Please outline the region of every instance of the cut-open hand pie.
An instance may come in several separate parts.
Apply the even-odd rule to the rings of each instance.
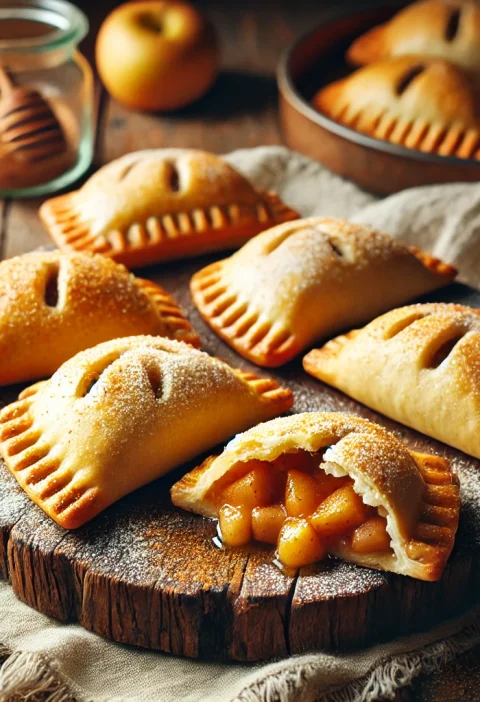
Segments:
[[[145,265],[155,261],[189,257],[209,251],[237,247],[262,230],[281,222],[297,218],[298,214],[283,204],[275,193],[257,190],[235,169],[217,156],[201,151],[177,149],[161,149],[136,152],[125,156],[100,169],[80,190],[48,200],[40,209],[40,218],[61,250],[85,250],[105,254],[129,266]]]
[[[148,334],[164,336],[199,346],[199,339],[173,299],[159,285],[134,277],[125,267],[102,256],[83,253],[63,254],[56,252],[34,252],[0,262],[0,385],[50,376],[64,362],[80,351],[109,339],[137,334]]]
[[[211,264],[193,276],[191,286],[193,299],[203,317],[214,330],[241,355],[262,366],[277,366],[287,362],[316,340],[370,319],[384,311],[449,283],[455,275],[454,268],[415,249],[411,249],[370,228],[328,218],[310,218],[278,226],[259,235],[228,259]]]
[[[32,500],[65,529],[79,527],[119,498],[176,467],[239,431],[290,409],[293,401],[292,393],[271,380],[233,369],[224,363],[183,343],[157,337],[139,336],[109,341],[82,352],[68,361],[47,381],[40,382],[22,393],[19,400],[0,411],[0,451],[10,471]]]
[[[480,158],[480,119],[473,90],[461,70],[441,59],[412,56],[405,56],[382,61],[365,67],[347,77],[329,85],[319,91],[313,101],[315,107],[332,119],[351,128],[370,136],[421,151],[446,156],[456,156],[462,158]]]
[[[313,350],[304,357],[304,366],[307,372],[342,391],[368,406],[402,423],[480,459],[480,313],[476,310],[453,304],[432,303],[421,305],[414,305],[394,310],[378,318],[361,330],[356,330],[332,340],[319,350]]]
[[[477,0],[425,0],[404,8],[387,23],[372,29],[353,42],[347,53],[348,60],[357,65],[364,65],[394,56],[415,54],[443,58],[459,65],[468,71],[480,72],[480,5]]]
[[[218,517],[222,541],[227,545],[240,546],[254,540],[277,545],[277,558],[285,565],[296,568],[318,561],[330,554],[358,564],[427,580],[439,580],[452,548],[458,523],[460,502],[458,484],[448,462],[437,456],[414,453],[382,428],[366,420],[340,413],[304,413],[263,423],[235,437],[219,456],[212,456],[174,485],[170,494],[175,505],[208,517]]]

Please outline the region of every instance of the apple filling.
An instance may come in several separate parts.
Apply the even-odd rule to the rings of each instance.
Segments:
[[[386,520],[377,509],[366,505],[355,491],[350,477],[335,477],[326,473],[321,464],[322,455],[300,451],[281,455],[272,463],[255,460],[237,465],[227,484],[221,480],[212,488],[211,495],[217,507],[222,542],[229,546],[242,546],[253,540],[276,545],[278,560],[288,567],[297,568],[311,564],[324,558],[343,542],[352,550],[360,554],[387,552],[392,553]]]

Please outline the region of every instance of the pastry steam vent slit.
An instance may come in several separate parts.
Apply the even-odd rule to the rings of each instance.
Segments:
[[[424,318],[428,314],[417,312],[411,314],[411,315],[396,321],[384,334],[384,340],[388,340],[393,338],[409,327],[415,322]]]
[[[295,227],[284,229],[286,230],[282,232],[268,244],[265,248],[265,254],[269,255],[277,249],[288,239],[299,231],[298,226],[293,226]]]
[[[57,308],[59,305],[59,285],[60,263],[59,261],[49,267],[45,284],[44,299],[46,306],[52,308]]]
[[[462,332],[445,341],[437,348],[431,349],[425,361],[425,367],[433,369],[438,368],[442,362],[444,362],[451,354],[458,343],[464,338],[465,334]]]
[[[141,159],[135,159],[127,165],[120,171],[118,179],[118,182],[121,182],[126,179],[126,178],[131,172],[135,167],[135,166],[141,162]]]
[[[179,192],[181,189],[180,173],[176,163],[172,162],[167,162],[166,165],[168,177],[168,182],[171,192]]]
[[[454,8],[451,13],[445,28],[445,40],[448,42],[453,42],[457,36],[460,24],[461,14],[461,8]]]
[[[425,70],[425,65],[419,64],[408,69],[399,82],[396,87],[396,94],[399,96],[406,92],[406,91],[416,78],[420,76]]]
[[[343,258],[344,254],[337,244],[334,243],[331,238],[327,237],[327,241],[333,252],[338,258]]]
[[[118,353],[103,360],[103,364],[99,363],[92,374],[92,372],[81,382],[77,393],[77,397],[81,398],[91,394],[95,387],[109,367],[119,359],[122,353]]]
[[[158,366],[149,365],[146,369],[148,380],[152,390],[153,396],[157,399],[161,397],[163,393],[163,380],[161,370]]]

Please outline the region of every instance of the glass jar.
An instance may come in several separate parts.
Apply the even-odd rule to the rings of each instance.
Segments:
[[[93,118],[94,86],[92,70],[85,58],[77,50],[78,43],[87,35],[89,27],[87,18],[76,6],[64,0],[2,0],[0,7],[0,197],[12,196],[21,197],[45,195],[67,187],[89,168],[93,155]]]

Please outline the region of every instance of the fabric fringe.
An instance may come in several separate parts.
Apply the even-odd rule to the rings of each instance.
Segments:
[[[419,651],[391,656],[376,663],[374,668],[365,676],[340,687],[320,694],[305,695],[306,688],[313,692],[318,667],[314,664],[309,664],[300,670],[294,667],[278,673],[271,673],[267,678],[249,685],[232,702],[290,702],[297,699],[310,700],[317,702],[374,702],[379,699],[393,699],[399,689],[409,684],[421,673],[426,674],[436,672],[445,664],[480,643],[480,617],[457,634],[440,642],[430,645]]]
[[[76,702],[76,698],[72,693],[67,682],[62,677],[47,657],[40,653],[14,652],[0,645],[0,659],[3,663],[0,669],[0,702]]]
[[[480,642],[480,618],[466,627],[462,631],[446,640],[430,645],[419,651],[391,656],[378,662],[367,675],[335,690],[331,690],[319,696],[313,692],[318,666],[310,663],[301,670],[293,664],[288,670],[277,673],[272,673],[261,681],[252,684],[238,695],[235,702],[290,702],[297,699],[307,699],[306,688],[313,693],[307,698],[319,702],[373,702],[379,699],[393,699],[397,690],[409,684],[421,673],[437,672],[443,665]],[[40,653],[12,652],[0,644],[0,659],[3,663],[0,669],[0,702],[78,702],[68,684],[47,657]]]

